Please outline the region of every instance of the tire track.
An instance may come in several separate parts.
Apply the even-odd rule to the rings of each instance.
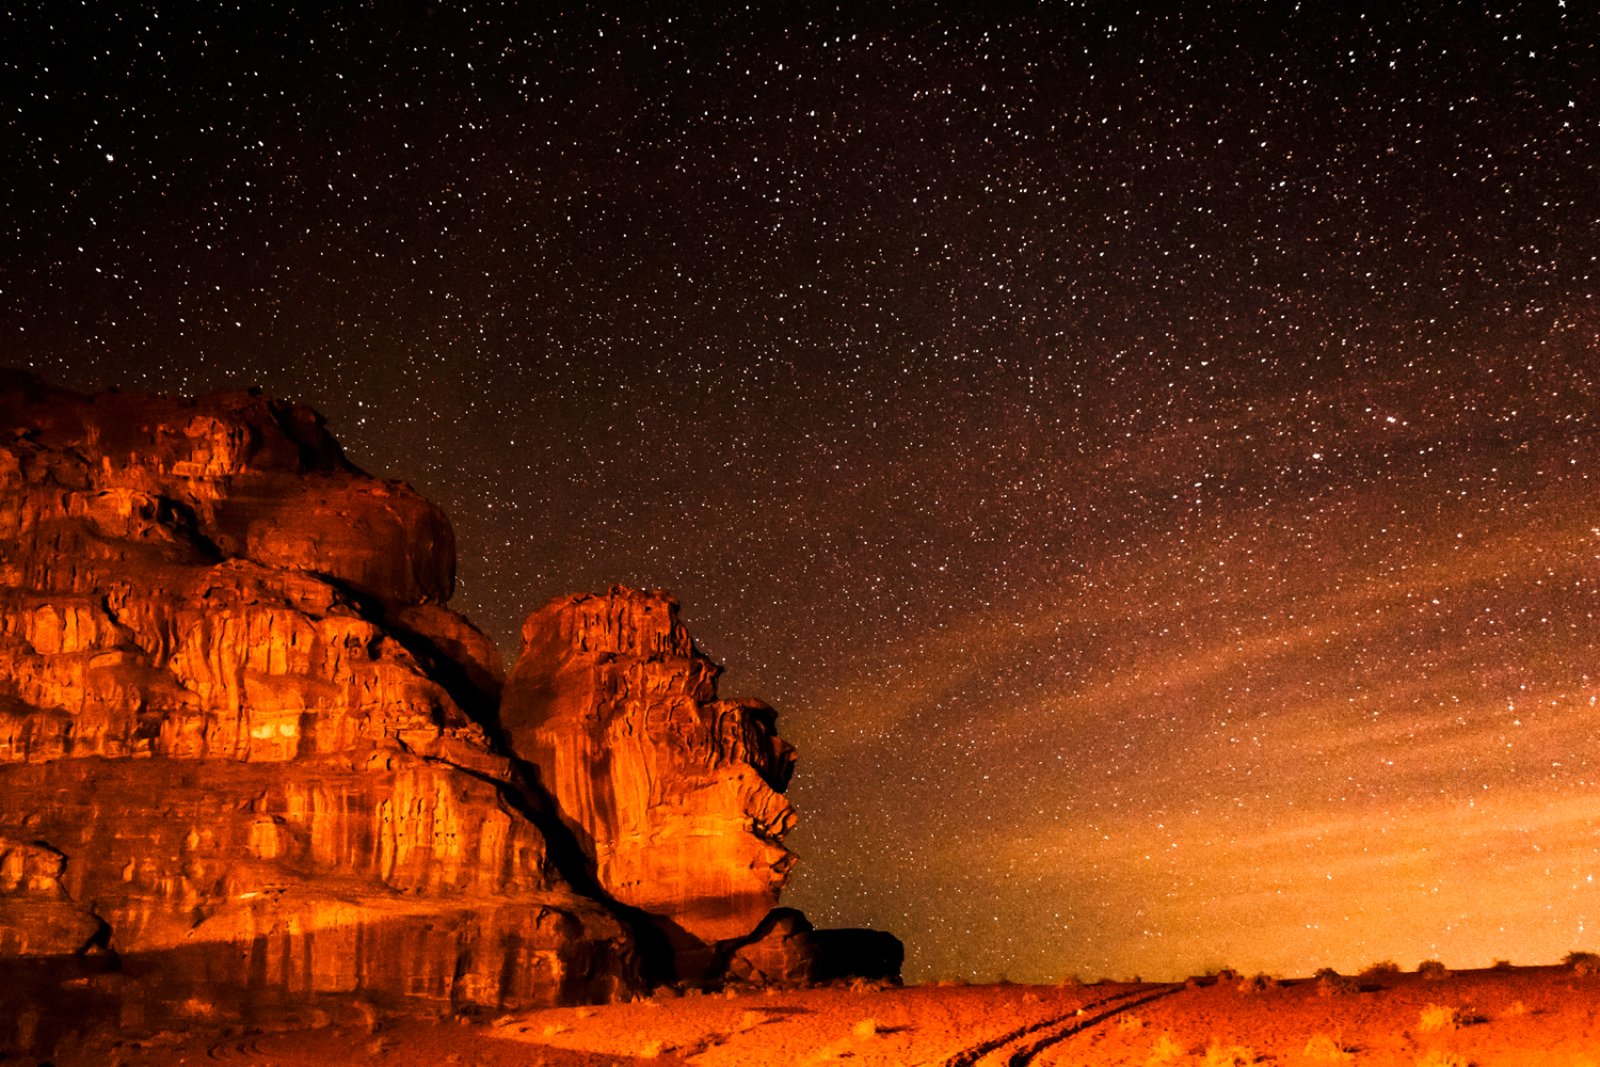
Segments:
[[[986,1057],[1043,1030],[1059,1027],[1066,1028],[1061,1034],[1037,1043],[1037,1048],[1043,1048],[1083,1029],[1112,1017],[1121,1011],[1171,993],[1183,987],[1165,987],[1153,995],[1140,988],[1115,993],[1084,1004],[1068,1013],[1050,1016],[981,1042],[957,1053],[943,1061],[942,1067],[973,1067]],[[1026,1058],[1017,1059],[1014,1055],[1006,1059],[1006,1063],[1027,1063],[1037,1049],[1030,1045]],[[1083,1017],[1097,1011],[1101,1013],[1088,1020]]]
[[[1182,991],[1186,987],[1174,984],[1115,1005],[1090,1018],[1084,1019],[1069,1018],[1064,1025],[1057,1023],[1034,1028],[1034,1032],[1056,1026],[1061,1026],[1056,1032],[1046,1034],[1029,1043],[1011,1051],[1003,1062],[1009,1067],[1026,1067],[1043,1050],[1099,1025],[1125,1012]]]

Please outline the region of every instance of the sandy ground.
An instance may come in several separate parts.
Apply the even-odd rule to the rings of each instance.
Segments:
[[[1370,975],[1335,991],[1309,978],[1258,991],[1238,981],[1070,986],[941,986],[859,991],[838,989],[652,999],[626,1004],[529,1012],[486,1022],[398,1022],[368,1033],[362,1026],[203,1038],[166,1035],[138,1042],[101,1035],[52,1058],[56,1067],[225,1063],[309,1067],[343,1064],[589,1067],[604,1064],[692,1064],[707,1067],[766,1064],[949,1065],[1049,1064],[1231,1067],[1254,1063],[1312,1067],[1345,1064],[1423,1067],[1600,1067],[1600,976],[1577,976],[1562,967],[1464,972],[1435,980],[1410,973]]]

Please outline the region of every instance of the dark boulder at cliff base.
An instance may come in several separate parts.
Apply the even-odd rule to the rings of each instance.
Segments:
[[[757,985],[794,987],[853,978],[898,981],[904,959],[904,945],[890,933],[865,929],[816,929],[802,913],[792,908],[776,908],[747,936],[720,945],[720,973],[726,980]]]

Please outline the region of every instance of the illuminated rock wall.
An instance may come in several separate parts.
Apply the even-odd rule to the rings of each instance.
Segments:
[[[794,751],[776,734],[774,711],[760,702],[717,699],[716,679],[721,669],[695,648],[668,595],[617,588],[605,594],[562,597],[529,616],[523,627],[524,648],[505,689],[500,716],[517,751],[540,768],[542,782],[595,866],[600,882],[612,896],[657,918],[693,971],[709,959],[695,947],[748,935],[775,905],[793,859],[781,840],[794,823],[794,811],[782,795],[793,770]]]
[[[94,951],[170,955],[195,982],[291,993],[355,992],[500,1007],[616,997],[637,982],[631,937],[607,905],[573,892],[533,818],[538,802],[485,731],[501,679],[491,643],[442,604],[453,587],[453,539],[443,514],[404,485],[372,479],[349,464],[312,411],[240,393],[188,401],[140,396],[78,397],[14,375],[0,379],[0,955],[32,956]]]

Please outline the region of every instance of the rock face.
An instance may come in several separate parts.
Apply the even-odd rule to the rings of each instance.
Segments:
[[[612,897],[651,916],[678,952],[680,975],[699,978],[709,966],[715,943],[748,935],[774,906],[793,860],[781,840],[794,823],[794,811],[782,795],[793,771],[794,751],[776,735],[774,711],[761,702],[717,699],[718,667],[696,648],[677,616],[677,603],[663,593],[614,588],[606,594],[561,597],[532,614],[522,626],[523,649],[505,689],[500,718],[517,752],[539,768],[541,782],[593,865],[599,882]]]
[[[26,957],[113,951],[126,960],[159,959],[162,979],[256,1002],[328,992],[500,1007],[615,997],[637,983],[632,937],[610,906],[572,890],[537,823],[539,802],[486,731],[501,676],[490,642],[442,604],[453,587],[453,539],[445,516],[406,486],[372,479],[349,464],[312,411],[240,393],[189,401],[137,396],[79,397],[13,374],[0,379],[0,955]]]
[[[180,1010],[219,1020],[251,1021],[330,1001],[492,1010],[618,998],[662,977],[790,982],[857,973],[861,932],[813,931],[798,913],[772,912],[793,858],[780,842],[795,818],[783,794],[795,761],[766,704],[717,698],[718,667],[694,647],[667,595],[623,590],[559,598],[527,619],[522,653],[508,681],[490,640],[446,606],[454,581],[454,539],[444,514],[403,484],[372,479],[348,462],[314,411],[242,392],[189,400],[133,395],[81,396],[0,370],[0,956],[16,979],[0,985],[0,1042],[50,1049],[50,1027],[72,1027],[72,1011],[47,1012],[27,991],[40,983],[119,997],[123,1022]],[[57,965],[107,971],[60,984]]]

